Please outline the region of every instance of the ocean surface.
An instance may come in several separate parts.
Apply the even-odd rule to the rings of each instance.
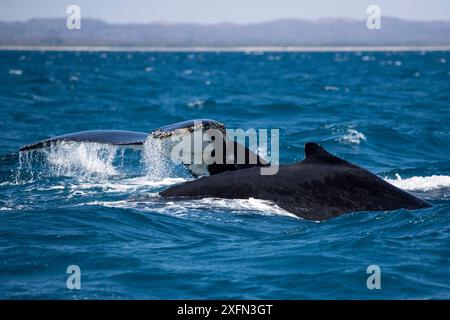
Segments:
[[[35,52],[3,51],[0,57],[0,299],[214,299],[218,298],[281,299],[450,299],[450,52],[244,53]],[[257,199],[239,200],[214,199],[171,201],[160,199],[156,193],[170,185],[192,179],[184,168],[162,168],[158,164],[163,154],[150,146],[141,151],[86,143],[61,145],[42,152],[20,154],[16,151],[23,145],[56,135],[90,129],[122,129],[149,132],[160,126],[193,118],[212,118],[224,123],[229,128],[280,128],[280,163],[303,160],[305,141],[317,142],[336,155],[369,169],[397,186],[431,202],[434,207],[417,211],[369,212],[350,214],[320,223],[293,217],[274,205]],[[368,290],[367,283],[369,265],[378,265],[381,271],[381,289]],[[78,265],[81,271],[81,289],[67,289],[69,265]]]

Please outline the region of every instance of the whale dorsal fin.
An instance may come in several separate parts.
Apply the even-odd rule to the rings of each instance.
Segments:
[[[307,142],[305,145],[305,161],[310,162],[321,162],[331,164],[341,164],[346,163],[348,162],[344,160],[331,154],[323,148],[323,147],[316,143],[311,142]]]

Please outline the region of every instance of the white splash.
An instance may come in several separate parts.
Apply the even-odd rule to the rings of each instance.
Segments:
[[[246,199],[226,199],[208,198],[197,200],[200,205],[211,206],[218,209],[237,211],[256,211],[261,214],[266,215],[280,215],[292,217],[297,218],[297,216],[281,208],[273,202],[265,200],[252,198]]]
[[[367,140],[366,136],[362,133],[353,128],[348,128],[346,134],[345,134],[338,138],[338,141],[347,144],[359,144],[362,142]]]
[[[118,148],[114,146],[94,143],[62,142],[42,151],[47,155],[47,160],[53,171],[58,175],[88,175],[93,174],[105,177],[115,175],[117,174],[116,170],[113,165],[113,162]]]
[[[164,179],[168,178],[174,175],[174,169],[170,157],[171,143],[170,139],[156,139],[150,136],[145,142],[143,148],[142,162],[146,168],[147,176],[148,180],[153,181],[160,181]]]
[[[16,172],[16,184],[20,184],[32,182],[37,178],[44,178],[50,176],[63,176],[75,178],[79,183],[78,189],[100,188],[100,185],[104,185],[104,190],[134,190],[141,185],[145,187],[151,186],[155,187],[167,185],[178,182],[185,181],[185,176],[178,174],[170,158],[170,139],[157,139],[149,138],[141,149],[140,162],[142,166],[138,170],[144,169],[144,174],[140,176],[139,181],[135,181],[126,176],[125,149],[119,146],[88,142],[61,141],[53,144],[47,148],[19,153],[19,160]]]
[[[399,174],[396,174],[396,179],[385,178],[386,181],[402,189],[407,190],[428,191],[442,188],[446,188],[450,187],[450,176],[443,175],[421,176],[416,176],[408,178],[403,179]]]
[[[188,107],[196,109],[201,110],[204,108],[205,104],[206,101],[202,99],[197,99],[199,100],[194,100],[188,103]]]
[[[147,176],[143,176],[127,179],[121,179],[116,181],[94,182],[87,182],[74,184],[69,187],[72,194],[94,194],[99,191],[102,193],[131,193],[149,191],[159,188],[179,183],[186,182],[187,180],[183,178],[167,178],[157,181],[149,180]]]
[[[23,71],[19,69],[10,69],[9,72],[10,75],[14,75],[19,76],[23,74]]]
[[[138,209],[141,211],[155,212],[175,216],[184,216],[193,210],[224,211],[230,211],[236,214],[248,214],[249,212],[264,215],[277,215],[286,216],[294,218],[299,218],[293,214],[286,211],[269,201],[251,198],[247,199],[221,199],[215,198],[193,199],[182,201],[173,201],[161,202],[157,194],[148,194],[149,198],[145,200],[131,201],[127,200],[109,201],[95,201],[84,204],[87,205],[98,205],[108,207],[132,209]]]
[[[361,60],[364,61],[376,61],[376,58],[372,56],[368,56],[366,55],[362,57]]]

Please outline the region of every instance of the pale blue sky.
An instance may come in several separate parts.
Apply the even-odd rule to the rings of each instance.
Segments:
[[[33,0],[0,0],[0,20],[25,20],[35,17],[66,17],[66,7],[71,4],[76,4],[80,6],[82,13],[82,17],[94,17],[110,22],[126,23],[128,22],[141,23],[158,21],[207,23],[228,22],[244,23],[265,21],[283,18],[304,18],[309,19],[321,17],[347,17],[363,19],[366,17],[366,9],[368,5],[375,4],[381,7],[382,14],[385,15],[417,20],[450,20],[450,0],[289,0]]]

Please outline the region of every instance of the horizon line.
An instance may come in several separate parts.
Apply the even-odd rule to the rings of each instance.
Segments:
[[[329,17],[303,18],[285,17],[252,22],[234,22],[230,21],[214,22],[206,22],[180,21],[176,22],[174,21],[158,20],[146,22],[113,22],[101,18],[91,17],[82,17],[83,20],[96,20],[111,25],[147,25],[151,24],[168,25],[190,24],[207,26],[222,25],[235,25],[239,26],[248,25],[261,24],[282,21],[304,21],[311,22],[323,20],[344,20],[361,22],[367,20],[364,18],[359,18],[339,16]],[[442,19],[431,19],[427,20],[407,18],[386,15],[381,18],[384,19],[393,19],[411,22],[426,23],[450,23],[450,19],[446,20]],[[0,19],[0,23],[26,23],[35,20],[57,20],[61,19],[64,20],[68,17],[52,17],[34,17],[26,19],[8,20]]]
[[[126,47],[114,46],[6,46],[0,45],[0,51],[53,51],[76,52],[225,52],[249,53],[254,52],[384,52],[421,51],[450,51],[450,46],[290,46],[286,47],[280,46],[263,46],[259,47],[255,46],[223,47],[148,47],[130,46]]]

